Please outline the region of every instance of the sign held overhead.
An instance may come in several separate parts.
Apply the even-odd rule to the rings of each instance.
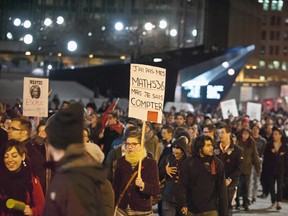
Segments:
[[[129,105],[129,111],[128,116],[146,121],[161,123],[162,121],[163,106],[165,93],[166,77],[166,69],[147,65],[137,64],[131,64],[130,69],[130,82]]]

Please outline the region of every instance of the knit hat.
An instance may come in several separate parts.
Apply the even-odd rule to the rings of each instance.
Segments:
[[[177,139],[178,139],[183,136],[185,136],[188,140],[189,143],[191,138],[190,139],[190,134],[186,131],[184,130],[180,132],[174,137]]]
[[[92,158],[99,163],[102,163],[104,159],[104,154],[98,145],[93,143],[86,143],[84,144],[86,152],[90,155],[91,155]]]
[[[186,142],[184,138],[179,138],[175,140],[174,141],[172,144],[172,148],[180,148],[187,157],[187,147]]]
[[[83,144],[83,135],[84,121],[83,116],[84,114],[82,105],[78,103],[74,103],[69,106],[69,109],[59,110],[57,113],[50,117],[46,123],[46,131],[49,143],[50,144],[57,149],[65,149],[71,144]]]

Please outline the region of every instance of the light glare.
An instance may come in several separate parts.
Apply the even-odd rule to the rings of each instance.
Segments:
[[[52,24],[52,20],[50,18],[46,18],[44,21],[44,25],[46,26],[50,26]]]
[[[33,36],[30,34],[26,34],[23,39],[24,43],[27,44],[31,44],[33,41]]]
[[[14,19],[13,25],[14,24],[16,26],[20,26],[21,22],[22,21],[18,18]]]
[[[74,41],[69,41],[67,45],[67,49],[72,52],[74,52],[77,48],[77,43]]]
[[[24,28],[30,28],[31,26],[31,22],[29,20],[25,20],[23,24]]]
[[[60,25],[64,23],[64,18],[62,16],[58,16],[56,22],[56,23]]]
[[[171,31],[170,29],[170,34],[173,38],[174,37],[177,35],[177,30],[176,29],[172,29]]]
[[[122,23],[121,22],[117,22],[115,25],[115,29],[118,31],[124,30],[123,29],[124,27]]]
[[[165,20],[161,20],[159,23],[159,27],[162,29],[165,29],[167,26],[167,22]]]

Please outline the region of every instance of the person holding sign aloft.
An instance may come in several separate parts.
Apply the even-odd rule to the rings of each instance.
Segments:
[[[115,171],[115,176],[113,182],[113,186],[115,195],[116,206],[114,215],[136,215],[140,214],[149,216],[153,214],[152,211],[152,206],[151,197],[155,195],[159,192],[159,185],[158,170],[157,165],[155,160],[147,157],[147,153],[143,145],[143,139],[141,139],[144,135],[139,127],[134,130],[129,132],[125,138],[125,142],[126,154],[119,159],[118,159]],[[145,124],[143,127],[145,131]]]

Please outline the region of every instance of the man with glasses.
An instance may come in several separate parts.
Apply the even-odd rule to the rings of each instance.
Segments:
[[[8,130],[8,140],[15,140],[24,144],[27,150],[27,154],[31,162],[32,169],[37,177],[40,179],[40,182],[43,189],[45,188],[45,169],[43,166],[45,160],[39,151],[35,148],[31,138],[31,134],[32,126],[30,121],[26,119],[22,118],[16,118],[18,119],[13,119],[11,124]]]

